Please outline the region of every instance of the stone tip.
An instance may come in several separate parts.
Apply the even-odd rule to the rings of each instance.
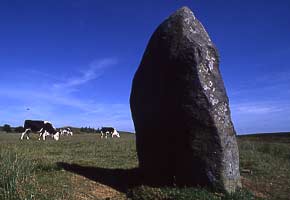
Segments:
[[[189,7],[187,6],[183,6],[179,9],[178,10],[183,11],[187,12],[185,11],[191,11]]]
[[[184,17],[193,16],[193,19],[195,19],[194,13],[193,13],[189,7],[185,6],[184,6],[180,8],[173,13],[171,14],[169,18]]]
[[[185,6],[184,6],[180,8],[175,12],[178,13],[189,13],[193,15],[193,13],[189,7]]]

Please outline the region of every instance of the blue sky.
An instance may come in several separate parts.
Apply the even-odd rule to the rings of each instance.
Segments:
[[[52,121],[56,127],[69,125],[76,126],[88,126],[92,127],[113,126],[121,130],[134,131],[129,104],[129,98],[133,76],[140,62],[150,36],[161,22],[178,8],[185,5],[191,8],[198,19],[202,22],[219,51],[221,59],[220,67],[230,101],[232,116],[238,134],[262,132],[290,131],[290,65],[288,60],[290,56],[290,1],[280,0],[242,0],[215,0],[211,1],[197,0],[174,0],[170,1],[160,0],[135,1],[131,0],[114,1],[110,0],[0,0],[0,66],[1,70],[0,87],[0,124],[8,123],[14,126],[22,125],[25,119],[40,119]]]

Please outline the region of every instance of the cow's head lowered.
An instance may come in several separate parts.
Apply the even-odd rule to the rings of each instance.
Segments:
[[[56,132],[53,136],[52,134],[53,139],[57,141],[59,140],[60,136],[60,132]]]
[[[54,140],[58,141],[60,137],[60,132],[56,130],[56,129],[52,124],[52,123],[48,121],[44,121],[44,125],[45,133],[43,134],[51,135]]]

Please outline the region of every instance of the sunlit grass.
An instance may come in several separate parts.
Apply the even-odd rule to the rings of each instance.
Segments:
[[[98,134],[76,134],[72,137],[63,137],[57,142],[52,140],[42,141],[37,141],[37,136],[33,136],[31,141],[19,141],[19,134],[12,134],[0,133],[0,199],[45,199],[78,199],[74,191],[76,187],[81,187],[86,188],[83,182],[72,182],[73,173],[65,170],[58,163],[76,164],[81,166],[107,170],[136,168],[138,165],[135,144],[135,139],[134,135],[124,134],[119,138],[101,139]],[[267,141],[245,138],[240,138],[239,140],[241,174],[246,187],[241,191],[230,195],[211,192],[205,189],[193,188],[157,188],[141,185],[137,185],[124,191],[129,199],[161,199],[165,200],[186,199],[224,199],[258,199],[252,195],[267,199],[289,199],[290,187],[290,140],[274,141],[267,140]],[[88,190],[86,195],[90,195]]]

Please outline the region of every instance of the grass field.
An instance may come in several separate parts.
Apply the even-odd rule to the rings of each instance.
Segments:
[[[241,192],[231,195],[210,192],[204,189],[192,188],[155,188],[143,185],[138,181],[137,168],[138,164],[135,147],[135,136],[131,134],[121,134],[121,138],[101,139],[98,134],[76,134],[72,137],[63,137],[57,142],[52,140],[38,141],[36,135],[30,141],[19,141],[19,134],[5,133],[0,133],[0,199],[39,199],[48,200],[67,199],[71,200],[86,199],[165,199],[170,200],[181,199],[290,199],[290,134],[259,136],[244,136],[238,138],[240,153],[241,172],[244,188]]]

